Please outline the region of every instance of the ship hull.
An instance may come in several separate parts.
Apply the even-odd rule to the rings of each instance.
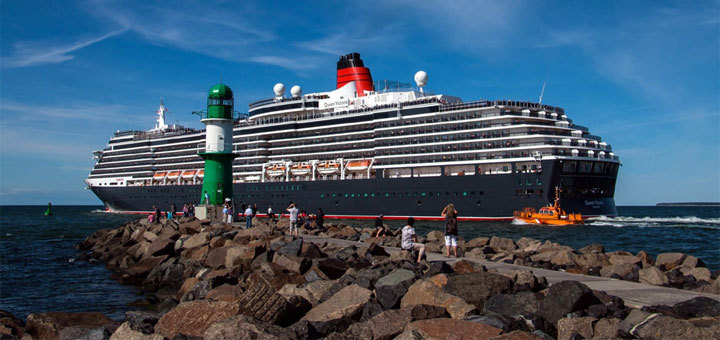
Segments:
[[[443,207],[452,202],[465,220],[511,220],[514,212],[528,206],[538,208],[551,202],[554,197],[554,188],[560,184],[563,178],[572,177],[586,186],[595,182],[605,186],[605,195],[575,195],[561,199],[561,204],[566,211],[586,216],[617,216],[613,195],[617,172],[608,175],[578,174],[562,174],[560,161],[542,161],[542,173],[519,173],[513,172],[505,174],[398,178],[380,178],[344,180],[246,183],[234,183],[234,200],[237,206],[244,203],[257,204],[260,213],[264,213],[270,205],[276,213],[282,212],[293,201],[300,209],[313,213],[320,207],[329,218],[372,218],[382,213],[388,218],[404,218],[410,216],[422,219],[438,219]],[[186,203],[197,203],[201,195],[201,184],[194,185],[139,186],[121,187],[92,187],[92,191],[103,201],[109,211],[120,212],[151,212],[153,205],[167,211],[173,202],[179,209]]]

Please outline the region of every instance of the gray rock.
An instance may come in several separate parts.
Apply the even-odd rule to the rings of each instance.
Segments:
[[[423,340],[425,339],[419,332],[415,330],[409,329],[400,334],[396,337],[395,336],[394,340]]]
[[[328,300],[316,306],[307,313],[304,317],[305,320],[309,321],[320,334],[328,334],[334,331],[342,331],[350,325],[352,319],[359,315],[370,299],[372,292],[366,289],[356,285],[351,285],[344,288],[334,295]]]
[[[352,259],[356,259],[358,258],[357,249],[358,248],[353,245],[348,247],[343,248],[336,253],[335,256],[338,259],[342,261],[348,261]]]
[[[575,317],[571,318],[566,318],[560,319],[557,323],[558,340],[583,339],[588,339],[592,338],[594,333],[593,324],[596,319],[591,317]]]
[[[469,304],[474,305],[477,310],[482,310],[485,301],[493,295],[510,292],[513,288],[513,284],[512,280],[499,274],[480,272],[452,276],[448,277],[447,283],[443,288],[445,291],[462,299]]]
[[[303,240],[300,238],[298,238],[277,249],[277,252],[286,255],[295,256],[299,256],[301,253],[303,244]]]
[[[682,253],[661,253],[656,257],[655,265],[659,267],[663,266],[665,271],[673,269],[681,265],[685,259],[686,255]]]
[[[295,334],[286,329],[270,324],[258,320],[244,315],[236,315],[227,319],[213,323],[205,332],[202,339],[209,340],[224,340],[247,339],[271,339],[276,340],[285,339],[289,340],[295,338]]]
[[[261,275],[251,275],[249,279],[252,282],[245,292],[240,297],[238,302],[240,313],[253,317],[261,321],[283,326],[291,325],[296,320],[298,316],[294,307],[286,298],[276,292],[267,278]]]
[[[589,245],[579,249],[579,252],[583,254],[588,254],[593,253],[597,254],[600,253],[604,253],[604,246],[601,244],[593,244]]]
[[[144,334],[150,334],[154,333],[154,326],[158,321],[161,315],[159,313],[150,311],[129,311],[125,313],[125,315],[128,325],[132,330],[140,332]]]
[[[656,314],[650,313],[637,309],[632,309],[628,315],[618,324],[618,335],[626,337],[632,337],[631,330],[637,325],[645,321],[652,315],[658,315]]]
[[[555,323],[566,315],[566,314],[586,309],[588,306],[600,303],[598,299],[588,287],[581,283],[576,281],[564,281],[551,285],[546,296],[541,302],[539,314],[552,323]]]
[[[654,285],[668,285],[668,279],[666,275],[661,270],[656,267],[652,266],[647,267],[642,269],[638,271],[639,278],[639,282],[642,283]]]
[[[720,325],[716,322],[708,327],[701,327],[697,326],[692,323],[685,320],[675,319],[664,315],[654,314],[631,330],[632,335],[642,339],[716,339],[720,338]]]
[[[89,327],[73,326],[71,327],[67,327],[62,329],[59,334],[59,340],[109,340],[112,333],[111,331],[104,327]]]
[[[390,309],[395,307],[399,302],[402,297],[407,291],[408,287],[413,283],[416,277],[414,272],[404,269],[397,269],[379,279],[375,285],[375,290],[377,299],[384,309]]]
[[[535,293],[529,292],[522,292],[515,294],[498,294],[490,297],[484,305],[483,311],[487,313],[492,313],[509,316],[520,314],[534,314],[538,313],[540,306],[540,298]]]
[[[672,308],[679,316],[684,318],[707,317],[715,317],[720,316],[720,301],[706,297],[695,297],[697,298],[675,304]]]
[[[434,276],[438,274],[445,273],[452,273],[453,271],[452,267],[446,262],[444,261],[436,261],[438,262],[433,262],[429,263],[428,269],[424,272],[423,277],[426,278]]]

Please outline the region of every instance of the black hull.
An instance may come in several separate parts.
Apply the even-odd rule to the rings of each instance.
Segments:
[[[334,181],[318,181],[239,183],[234,184],[234,199],[237,205],[244,203],[256,203],[260,213],[265,213],[270,204],[275,212],[282,212],[291,201],[297,203],[299,208],[310,213],[322,208],[328,217],[353,218],[370,218],[381,213],[390,218],[396,217],[437,218],[446,204],[453,203],[462,216],[468,219],[510,219],[515,211],[527,207],[539,208],[552,202],[554,195],[554,187],[561,184],[561,178],[574,177],[576,182],[585,185],[605,185],[603,194],[582,195],[577,193],[561,198],[561,204],[567,212],[581,213],[585,216],[617,216],[613,195],[617,168],[611,174],[562,174],[560,161],[543,161],[541,173],[515,173],[488,175],[449,176],[414,178],[380,178]],[[105,204],[109,210],[120,212],[151,212],[153,204],[166,211],[173,202],[179,209],[188,202],[197,204],[201,195],[201,185],[169,185],[165,186],[98,187],[90,188]],[[572,192],[574,188],[563,183],[563,189]]]

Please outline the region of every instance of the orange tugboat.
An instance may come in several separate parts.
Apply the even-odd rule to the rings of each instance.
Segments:
[[[541,208],[539,212],[536,212],[535,208],[527,207],[520,211],[515,211],[513,215],[515,220],[530,224],[563,225],[584,224],[581,213],[576,213],[567,214],[560,206],[559,191],[560,191],[559,187],[556,187],[555,194],[555,200],[553,204]]]

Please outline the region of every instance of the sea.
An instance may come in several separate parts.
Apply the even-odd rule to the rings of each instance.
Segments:
[[[110,278],[111,274],[102,264],[93,264],[77,259],[78,253],[73,246],[98,229],[113,228],[140,217],[133,215],[102,213],[102,206],[53,206],[53,216],[43,216],[44,206],[0,206],[0,308],[24,319],[31,312],[64,311],[70,312],[89,311],[101,312],[116,320],[123,320],[125,311],[136,309],[127,305],[131,302],[142,298],[140,290],[135,287],[122,285]],[[653,256],[663,252],[682,252],[700,258],[710,270],[720,270],[720,207],[683,207],[619,206],[619,217],[612,218],[602,217],[592,219],[582,226],[554,227],[512,224],[512,222],[459,222],[459,235],[466,239],[496,236],[517,239],[527,237],[555,242],[578,249],[589,244],[599,243],[604,245],[606,251],[626,250],[635,253],[643,249]],[[432,221],[417,221],[415,226],[418,233],[423,235],[432,230],[443,230],[441,223]],[[328,222],[370,227],[374,225],[373,221],[350,220],[346,221],[328,220]],[[402,226],[404,221],[385,221],[394,229]]]

